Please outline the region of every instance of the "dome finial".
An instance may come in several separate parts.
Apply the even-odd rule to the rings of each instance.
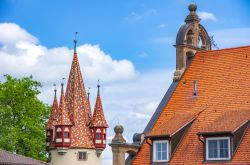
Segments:
[[[89,99],[90,97],[90,89],[92,88],[88,87],[87,97],[88,96],[87,98]]]
[[[56,84],[53,84],[54,88],[54,96],[56,99],[56,95],[57,89],[56,88]]]
[[[77,36],[78,32],[75,32],[74,47],[74,53],[77,53],[76,47],[77,41]]]
[[[192,12],[196,12],[197,8],[197,5],[195,3],[191,3],[188,7],[189,11]]]
[[[64,86],[64,82],[63,82],[65,78],[62,78],[61,89],[61,93],[64,93],[63,86]]]
[[[98,80],[98,86],[97,84],[98,91],[97,95],[99,96],[100,94],[100,80]]]

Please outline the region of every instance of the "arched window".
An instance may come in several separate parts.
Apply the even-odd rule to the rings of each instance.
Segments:
[[[95,138],[98,139],[102,139],[101,129],[97,129],[96,131]]]
[[[198,47],[203,49],[207,47],[204,45],[206,45],[204,37],[203,38],[202,34],[199,34],[198,43]]]
[[[70,136],[70,132],[68,127],[67,127],[65,128],[64,129],[64,138],[69,138]]]
[[[62,130],[59,126],[59,128],[57,128],[56,133],[56,138],[62,138]]]
[[[193,42],[194,34],[192,30],[190,30],[187,32],[186,39],[186,43],[189,45],[193,45]]]

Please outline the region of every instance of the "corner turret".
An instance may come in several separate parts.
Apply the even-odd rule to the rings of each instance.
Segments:
[[[96,148],[102,150],[106,148],[106,130],[108,127],[108,125],[105,118],[102,105],[100,94],[100,86],[99,84],[97,85],[98,89],[97,96],[94,110],[93,117],[91,124],[91,126],[93,134],[93,142]]]
[[[64,149],[69,147],[71,143],[71,128],[72,124],[70,120],[68,112],[67,113],[65,106],[66,108],[65,101],[63,85],[64,85],[62,82],[61,87],[61,95],[59,109],[59,113],[56,124],[55,125],[55,132],[56,130],[55,139],[55,147],[59,148],[58,149],[58,152],[66,152],[61,150],[59,149]]]

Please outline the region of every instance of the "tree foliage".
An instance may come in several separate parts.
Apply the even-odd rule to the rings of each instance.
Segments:
[[[18,79],[14,78],[9,75],[5,75],[6,81],[0,83],[0,148],[17,153],[23,155],[46,161],[47,157],[45,139],[45,121],[47,120],[49,111],[49,107],[38,99],[39,89],[41,87],[41,83],[33,80],[31,76]]]

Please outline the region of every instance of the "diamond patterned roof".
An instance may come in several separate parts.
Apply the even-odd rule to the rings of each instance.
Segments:
[[[54,99],[53,103],[50,116],[46,126],[46,129],[53,129],[53,124],[55,124],[56,120],[59,110],[58,103],[56,95],[56,89],[55,91]]]
[[[96,100],[96,102],[94,110],[93,117],[91,125],[91,127],[106,127],[107,129],[108,125],[105,118],[102,105],[99,89],[99,85],[98,87],[98,92]]]

